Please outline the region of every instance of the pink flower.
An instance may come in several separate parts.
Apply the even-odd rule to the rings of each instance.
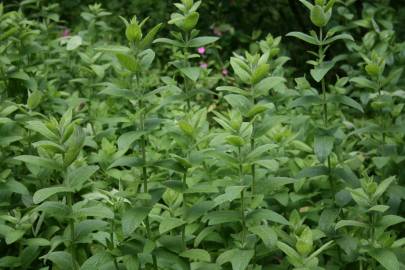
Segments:
[[[208,66],[208,64],[203,62],[201,62],[200,65],[201,68],[206,69]]]
[[[222,69],[222,74],[223,76],[227,76],[229,73],[229,71],[225,68]]]
[[[70,29],[69,28],[65,28],[62,34],[63,37],[67,37],[70,36]]]
[[[206,50],[205,47],[201,47],[199,48],[198,49],[198,53],[202,55],[205,54]]]

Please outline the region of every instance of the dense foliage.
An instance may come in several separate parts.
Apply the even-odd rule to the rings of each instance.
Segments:
[[[25,0],[0,3],[0,269],[111,270],[125,269],[182,270],[319,270],[324,269],[405,270],[405,153],[405,95],[403,73],[405,43],[401,42],[403,31],[399,26],[403,12],[396,1],[316,0],[273,1],[273,7],[266,1],[203,1],[183,0],[174,4],[169,1],[106,1],[105,5],[76,1]],[[242,17],[248,7],[257,11],[246,24]]]

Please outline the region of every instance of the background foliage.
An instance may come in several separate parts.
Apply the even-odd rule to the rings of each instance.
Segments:
[[[363,1],[350,0],[194,1],[77,1],[24,0],[3,2],[0,8],[0,269],[98,269],[231,270],[405,269],[405,170],[405,128],[403,67],[405,63],[404,2],[383,0]]]

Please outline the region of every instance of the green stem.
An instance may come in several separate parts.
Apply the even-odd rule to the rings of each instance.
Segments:
[[[183,193],[183,206],[182,204],[183,210],[183,214],[184,216],[187,210],[187,198],[185,193]],[[186,244],[185,233],[186,225],[183,225],[182,228],[182,237],[183,247],[186,248]],[[187,176],[187,170],[183,175],[182,182],[184,190],[185,189],[187,188],[187,182],[186,184]]]
[[[252,194],[255,194],[256,180],[256,175],[255,164],[252,164],[251,167],[251,173],[252,177],[251,190]],[[251,146],[251,152],[255,150],[255,137],[254,139],[255,133],[255,119],[253,119],[252,125],[252,129]],[[255,105],[256,103],[254,88],[255,87],[251,86],[251,94],[252,104]]]
[[[326,83],[324,78],[322,78],[321,83],[322,92],[323,104],[323,116],[324,126],[327,130],[329,125],[328,120],[328,108],[326,92]],[[330,184],[331,190],[333,197],[336,193],[335,189],[335,185],[331,176],[331,170],[332,172],[331,164],[331,160],[329,155],[327,159],[328,171],[328,180]],[[322,64],[324,60],[324,49],[322,44],[320,45],[319,46],[319,51],[318,56],[319,60],[319,64]],[[319,35],[319,39],[320,39],[322,43],[323,40],[323,29],[324,28],[320,27]]]
[[[246,224],[245,209],[244,192],[244,188],[241,192],[241,197],[240,195],[241,203],[241,207],[240,212],[241,210],[242,231],[242,245],[243,247],[246,241]],[[238,151],[239,169],[239,177],[240,183],[243,187],[243,171],[241,151],[241,147],[238,147]]]
[[[71,217],[69,221],[70,233],[70,246],[69,246],[75,268],[76,270],[76,254],[75,235],[75,224],[73,219]],[[72,209],[73,203],[73,198],[72,193],[68,193],[67,196],[67,203],[70,209]]]
[[[142,159],[143,166],[142,167],[142,173],[141,177],[143,181],[143,191],[146,195],[148,192],[148,178],[146,165],[147,159],[146,154],[146,150],[147,138],[145,134],[142,134],[141,138],[140,147]],[[140,74],[139,71],[136,75],[136,79],[137,87],[140,92],[140,98],[138,102],[141,112],[139,117],[140,125],[139,130],[143,133],[145,129],[145,114],[144,110],[145,108],[143,100],[144,92],[141,88],[139,82]],[[153,240],[153,236],[151,231],[149,218],[148,215],[145,219],[145,225],[148,239],[152,241]],[[156,255],[152,254],[153,268],[156,270],[158,270]]]
[[[188,77],[184,75],[183,77],[184,81],[184,89],[186,97],[187,111],[189,112],[191,109],[191,104],[189,94],[190,90],[189,79]],[[189,46],[185,45],[184,50],[184,64],[186,67],[190,67],[190,64],[188,60],[188,47]],[[187,33],[185,33],[185,44],[188,44],[189,38],[189,34]]]
[[[73,218],[69,218],[70,241],[69,248],[71,253],[74,265],[74,268],[77,269],[76,258],[76,253],[75,234],[75,223]],[[66,194],[66,199],[69,209],[72,209],[73,205],[73,194],[70,192]],[[64,182],[66,186],[70,186],[70,183],[68,178],[67,177],[67,168],[68,167],[64,166],[64,172],[63,176]]]
[[[382,144],[385,145],[386,143],[385,125],[385,121],[387,121],[384,119],[382,107],[380,110],[381,115],[381,119],[382,135]],[[381,81],[381,77],[379,74],[377,81],[378,89],[378,94],[380,98],[382,94],[382,92],[381,94],[382,86]]]
[[[115,242],[114,237],[115,225],[115,221],[116,220],[112,219],[111,223],[111,227],[110,238],[112,247],[113,249],[115,247],[114,240]],[[116,269],[117,270],[119,270],[118,262],[116,257],[114,255],[113,263],[114,261],[114,265]]]

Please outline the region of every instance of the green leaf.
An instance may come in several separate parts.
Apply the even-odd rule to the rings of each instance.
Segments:
[[[159,38],[155,40],[154,39],[153,43],[162,43],[175,46],[178,47],[184,47],[184,44],[178,41],[166,38]]]
[[[273,248],[277,243],[277,234],[270,226],[262,225],[257,225],[259,226],[250,227],[248,228],[250,232],[257,235],[263,242],[265,246],[269,248]]]
[[[251,77],[250,72],[248,68],[244,62],[240,59],[236,57],[232,57],[230,61],[230,63],[234,71],[239,78],[244,82],[248,84],[251,82]]]
[[[364,77],[355,77],[351,79],[350,80],[350,81],[355,83],[358,87],[365,88],[369,88],[373,89],[377,87],[376,86],[375,83],[371,81]]]
[[[20,257],[10,256],[4,256],[0,258],[0,267],[4,267],[5,269],[18,268],[20,265],[21,267],[21,259]],[[1,36],[0,39],[1,41]]]
[[[211,261],[211,257],[209,253],[205,250],[201,249],[190,249],[180,253],[181,258],[182,257],[184,257],[194,261],[200,261],[209,262]]]
[[[206,213],[210,210],[216,206],[216,204],[212,201],[203,201],[195,203],[193,206],[192,206],[188,208],[187,209],[184,217],[187,222],[187,223],[191,223],[195,221]]]
[[[197,81],[199,77],[201,72],[201,68],[197,67],[188,67],[184,68],[181,68],[180,71],[182,73],[186,76],[191,80],[195,82]]]
[[[265,154],[271,150],[276,149],[277,147],[277,145],[273,144],[264,144],[257,147],[247,155],[246,160],[250,161],[254,161],[259,160],[262,158],[263,154]]]
[[[70,193],[75,191],[71,188],[69,187],[59,186],[61,187],[56,187],[44,188],[39,190],[34,193],[33,198],[33,202],[36,204],[38,204],[42,202],[48,198],[56,194],[61,193]]]
[[[68,146],[66,151],[64,155],[63,164],[65,168],[72,164],[78,156],[83,146],[85,139],[86,136],[82,128],[78,127],[76,127],[73,134],[70,138]]]
[[[312,105],[318,105],[323,104],[323,100],[317,95],[305,95],[294,100],[290,105],[291,108],[298,107],[308,107]]]
[[[339,213],[339,210],[337,209],[331,208],[333,209],[327,209],[323,210],[318,223],[321,230],[327,233],[328,232],[332,232],[334,229],[335,225],[335,221],[338,217]]]
[[[240,95],[233,94],[229,94],[224,97],[227,102],[234,108],[239,110],[242,114],[247,114],[252,106],[252,105],[251,101],[244,96]]]
[[[144,49],[150,47],[150,46],[153,41],[153,40],[163,24],[161,23],[159,23],[159,24],[153,27],[141,41],[139,46]]]
[[[269,77],[262,80],[253,87],[259,91],[268,91],[272,89],[285,82],[286,81],[283,77],[279,77],[271,76],[273,77]]]
[[[215,225],[225,223],[236,222],[240,222],[240,215],[239,211],[233,210],[220,210],[222,211],[217,211],[208,213],[206,216],[206,217],[209,221],[208,225]]]
[[[25,231],[21,230],[11,230],[11,231],[6,234],[8,235],[5,235],[5,241],[7,245],[9,245],[21,239],[25,233]]]
[[[254,164],[256,164],[265,168],[271,171],[272,172],[277,172],[279,169],[279,162],[275,161],[277,160],[270,159],[266,159],[268,160],[258,160],[254,161]]]
[[[395,181],[396,177],[394,176],[392,176],[382,181],[378,186],[373,196],[376,200],[380,198],[394,181]]]
[[[308,262],[316,257],[324,251],[334,245],[334,241],[332,240],[328,242],[323,245],[310,255],[306,260]]]
[[[94,205],[96,206],[83,207],[73,213],[78,216],[92,217],[96,217],[109,219],[113,219],[114,217],[114,212],[109,208],[105,206],[101,205]]]
[[[185,221],[182,220],[178,218],[166,217],[165,216],[159,226],[159,233],[162,234],[163,234],[176,228],[185,224]]]
[[[122,220],[122,228],[123,232],[126,237],[131,235],[141,223],[147,216],[150,212],[150,208],[144,207],[139,207],[135,208],[131,208],[126,210],[123,215]]]
[[[71,208],[64,203],[63,202],[55,201],[48,201],[43,203],[39,206],[35,208],[35,211],[40,211],[44,213],[48,216],[62,218],[69,218],[72,212]]]
[[[217,264],[221,265],[225,263],[230,262],[232,266],[232,270],[246,270],[246,269],[249,264],[250,260],[253,258],[254,252],[253,250],[252,250],[231,249],[226,251],[218,256],[217,260]]]
[[[310,73],[313,78],[316,82],[321,82],[321,81],[328,72],[328,71],[334,67],[335,63],[336,62],[330,61],[326,61],[314,67],[314,69],[311,69]]]
[[[248,222],[262,221],[265,220],[270,221],[284,225],[289,225],[289,222],[281,215],[269,209],[255,209],[246,216],[247,223]]]
[[[71,254],[65,251],[57,251],[47,254],[41,258],[45,258],[49,260],[60,269],[69,270],[74,270],[78,268],[77,263],[73,261],[73,258]]]
[[[143,133],[138,131],[130,131],[123,134],[118,138],[117,143],[119,149],[121,150],[125,150],[129,149],[130,146],[141,137]]]
[[[277,242],[277,247],[289,257],[295,260],[299,261],[301,257],[295,250],[286,244],[280,241]]]
[[[113,162],[108,168],[109,169],[115,168],[118,167],[139,167],[144,165],[144,162],[140,157],[136,156],[122,156]]]
[[[82,167],[73,169],[68,172],[67,177],[68,181],[67,182],[69,187],[73,188],[77,191],[78,191],[82,188],[85,183],[99,168],[98,166],[84,166]]]
[[[140,65],[144,70],[148,69],[151,65],[153,61],[155,58],[155,53],[153,50],[149,49],[146,50],[142,52],[138,55],[141,60],[140,61]]]
[[[310,44],[316,45],[320,45],[320,43],[318,39],[314,37],[301,32],[291,32],[286,35],[289,36],[294,37],[304,41]]]
[[[111,262],[113,262],[113,260],[110,254],[102,251],[95,254],[89,258],[84,262],[80,268],[80,270],[98,270],[103,269],[103,267],[107,264]]]
[[[28,240],[27,238],[25,243],[29,246],[36,246],[40,247],[45,246],[50,246],[51,244],[49,240],[44,238],[29,238]]]
[[[154,163],[155,166],[164,168],[170,170],[177,171],[175,172],[183,173],[187,172],[187,168],[184,167],[181,163],[176,160],[170,159],[166,159],[168,160],[160,160]]]
[[[376,205],[372,207],[367,210],[369,212],[373,211],[377,212],[382,213],[386,212],[389,208],[389,206],[385,205]]]
[[[79,222],[75,223],[75,239],[79,242],[87,238],[92,235],[91,234],[92,232],[103,231],[107,230],[109,223],[105,221],[98,219],[86,219]]]
[[[135,58],[131,55],[124,54],[120,53],[117,53],[116,56],[120,64],[127,69],[132,72],[136,72],[137,71],[139,67],[137,62]]]
[[[349,226],[352,227],[357,227],[368,228],[368,225],[362,222],[357,221],[353,220],[340,220],[335,226],[335,230],[337,230],[341,228]]]
[[[225,193],[216,197],[214,200],[215,204],[218,205],[222,204],[226,202],[230,202],[241,197],[241,192],[247,187],[243,186],[231,186],[225,188]]]
[[[395,254],[391,251],[387,249],[377,249],[369,251],[369,255],[379,262],[385,269],[390,270],[399,270],[400,268],[399,262]]]
[[[28,121],[26,125],[26,129],[27,128],[34,131],[39,133],[48,139],[52,141],[57,141],[59,140],[58,136],[49,129],[48,128],[43,122],[36,120],[32,120],[34,121]]]
[[[97,94],[102,95],[108,95],[113,97],[124,98],[128,99],[135,98],[135,94],[134,92],[127,89],[123,89],[119,88],[115,85],[110,83],[107,83],[103,85],[107,86]]]
[[[391,226],[401,223],[405,222],[405,218],[402,217],[397,215],[385,215],[379,220],[378,225],[381,228],[385,229]]]
[[[316,136],[314,139],[314,150],[315,154],[320,162],[323,163],[328,157],[331,153],[333,149],[334,142],[334,138],[330,136]]]
[[[94,49],[97,51],[104,52],[115,53],[119,53],[126,54],[130,52],[131,51],[130,48],[124,46],[116,45],[105,45],[107,46],[97,47]]]
[[[206,36],[202,36],[193,39],[189,41],[188,46],[191,47],[199,47],[216,42],[219,38],[220,37]]]
[[[227,91],[238,94],[246,96],[250,93],[249,92],[240,88],[231,86],[221,86],[216,88],[217,91]]]
[[[327,45],[334,42],[338,40],[347,40],[354,41],[354,39],[350,34],[344,33],[342,34],[341,34],[331,37],[327,39],[322,42],[323,45]]]
[[[234,135],[230,135],[225,138],[227,143],[234,146],[239,147],[241,147],[245,145],[246,143],[244,139],[242,137]]]
[[[304,230],[303,230],[298,238],[295,246],[300,255],[306,256],[312,251],[313,247],[313,235],[312,231],[309,227],[305,226]]]
[[[258,66],[254,71],[252,75],[251,80],[252,84],[256,84],[258,83],[268,75],[270,70],[270,65],[266,63]]]
[[[328,102],[333,102],[346,105],[355,109],[363,113],[364,113],[364,111],[361,105],[356,101],[350,97],[343,95],[330,95],[328,98]]]
[[[328,175],[329,171],[327,167],[323,166],[318,166],[316,167],[311,167],[302,169],[296,176],[296,178],[306,178],[306,177],[310,178],[324,175]]]
[[[252,118],[257,115],[267,111],[267,110],[275,108],[273,107],[275,106],[271,103],[266,103],[262,104],[257,104],[255,105],[247,112],[246,117],[251,118]]]
[[[82,39],[81,37],[76,35],[76,36],[71,37],[67,43],[67,47],[66,47],[68,51],[74,50],[81,46],[82,44]]]
[[[310,10],[315,6],[306,0],[298,0],[308,9]]]

